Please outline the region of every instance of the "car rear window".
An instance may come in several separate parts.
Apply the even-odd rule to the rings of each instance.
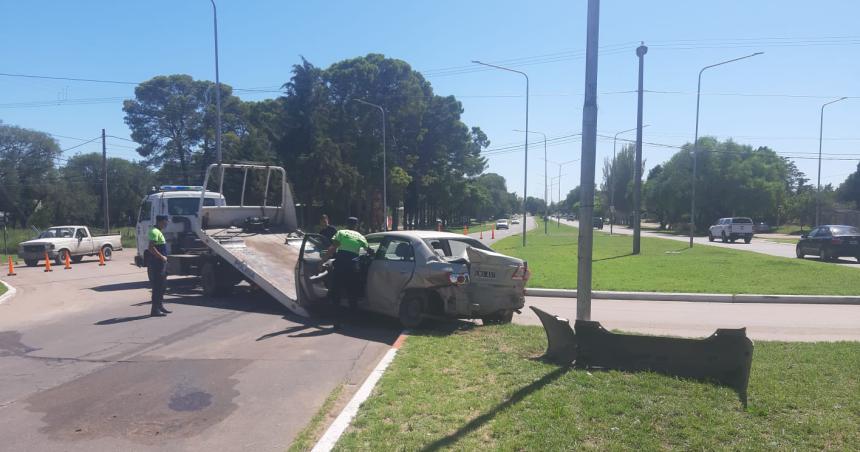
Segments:
[[[851,226],[832,226],[830,227],[832,234],[837,235],[843,235],[860,234],[860,230],[855,227]]]
[[[749,218],[732,218],[732,223],[739,224],[751,224],[752,222],[753,221]]]

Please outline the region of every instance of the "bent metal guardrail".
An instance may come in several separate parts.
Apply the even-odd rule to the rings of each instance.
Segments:
[[[581,368],[600,368],[633,372],[650,371],[667,375],[712,382],[735,390],[745,409],[747,405],[747,392],[753,352],[753,343],[746,335],[745,328],[735,329],[719,329],[707,339],[697,339],[618,334],[607,331],[598,322],[577,320],[572,330],[569,321],[531,306],[543,325],[547,336],[548,346],[544,359],[562,365],[571,365]]]

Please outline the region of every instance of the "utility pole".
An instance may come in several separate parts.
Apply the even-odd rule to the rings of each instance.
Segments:
[[[641,205],[642,165],[642,155],[643,103],[644,56],[648,49],[643,43],[635,50],[639,60],[638,85],[637,127],[634,174],[634,192],[633,196],[634,210],[634,214],[633,219],[634,223],[633,246],[632,254],[636,255],[640,254],[641,229],[640,220]]]
[[[220,167],[222,160],[222,128],[221,93],[221,89],[219,73],[219,62],[217,20],[217,8],[214,0],[210,0],[213,12],[214,42],[215,58],[216,97],[216,159],[219,166],[218,171],[220,180],[219,187],[223,184],[223,173]]]
[[[109,213],[108,206],[109,208],[108,191],[107,171],[106,148],[106,136],[105,129],[102,129],[102,164],[103,186],[103,192],[102,194],[103,202],[105,235],[110,233],[109,218]]]
[[[594,202],[594,187],[597,129],[597,84],[598,62],[599,20],[599,0],[588,0],[587,15],[587,34],[585,84],[582,127],[581,203],[579,225],[578,252],[577,299],[577,320],[590,320],[591,316],[593,229],[592,225]]]

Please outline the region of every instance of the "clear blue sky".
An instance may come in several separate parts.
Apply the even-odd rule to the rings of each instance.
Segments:
[[[700,133],[755,145],[768,145],[780,153],[809,157],[818,151],[819,105],[842,96],[860,96],[860,34],[857,30],[860,3],[844,1],[603,1],[601,13],[598,132],[607,136],[635,126],[636,78],[637,62],[634,49],[640,40],[650,47],[646,60],[645,89],[665,92],[645,94],[645,141],[677,145],[693,140],[696,76],[702,66],[759,51],[766,54],[705,72]],[[586,1],[432,1],[299,2],[218,0],[221,80],[237,88],[276,88],[289,79],[291,67],[302,55],[321,68],[339,60],[373,52],[408,61],[417,70],[426,71],[438,95],[454,94],[463,101],[465,123],[483,128],[496,148],[523,142],[522,134],[511,131],[524,127],[524,84],[521,76],[499,71],[473,71],[469,61],[532,63],[517,67],[531,77],[530,128],[557,137],[580,132],[583,92]],[[187,73],[198,79],[214,79],[211,5],[207,0],[124,2],[93,0],[76,2],[3,0],[0,42],[4,42],[0,72],[141,82],[157,74]],[[128,138],[120,101],[133,95],[133,86],[0,77],[0,121],[57,134],[64,149],[93,137],[106,127],[108,134]],[[826,108],[824,152],[829,158],[860,158],[860,131],[856,130],[859,97]],[[523,152],[490,153],[489,170],[505,175],[511,189],[522,194]],[[529,161],[529,195],[543,196],[542,140],[532,134]],[[838,184],[855,169],[858,160],[826,160],[822,170],[822,182]],[[548,148],[549,160],[566,161],[580,157],[580,141],[562,141]],[[644,155],[648,168],[671,157],[672,148],[645,146]],[[581,168],[576,163],[563,169],[562,192],[577,186]],[[134,159],[132,143],[110,138],[109,154]],[[612,154],[612,140],[598,141],[598,181],[604,157]],[[798,166],[815,181],[816,159],[797,159]],[[97,142],[69,150],[68,154],[101,150]],[[276,94],[238,92],[246,100],[259,100]]]

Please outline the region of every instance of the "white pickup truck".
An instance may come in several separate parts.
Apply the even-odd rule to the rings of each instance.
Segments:
[[[753,236],[753,222],[750,218],[744,217],[730,217],[726,218],[722,218],[714,225],[710,226],[708,239],[711,243],[717,238],[721,239],[723,243],[731,241],[733,243],[738,239],[743,239],[745,243],[749,244]]]
[[[110,260],[113,250],[122,250],[121,235],[111,235],[93,236],[86,226],[55,226],[41,232],[38,238],[20,243],[18,254],[25,262],[27,266],[36,266],[40,260],[44,260],[47,252],[48,259],[53,259],[57,265],[63,264],[67,253],[72,262],[80,262],[84,256],[97,256],[101,250],[106,260]]]

